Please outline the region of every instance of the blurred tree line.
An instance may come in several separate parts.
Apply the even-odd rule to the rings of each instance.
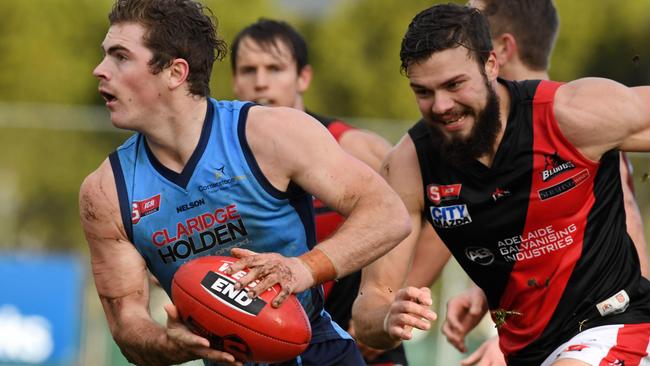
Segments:
[[[0,228],[5,234],[0,248],[43,248],[65,250],[86,249],[78,222],[77,194],[80,183],[128,134],[111,129],[107,113],[101,110],[103,102],[96,91],[97,82],[92,76],[92,70],[102,57],[100,45],[108,28],[107,14],[112,4],[112,0],[37,0],[19,1],[1,0],[0,6],[0,143],[3,148],[0,157]],[[306,105],[316,112],[332,115],[402,121],[402,133],[419,116],[405,77],[399,73],[399,49],[402,36],[410,20],[418,12],[434,2],[423,0],[351,0],[338,2],[316,16],[304,17],[272,0],[205,0],[219,20],[219,32],[229,43],[239,29],[263,16],[287,20],[304,34],[310,46],[310,60],[315,70],[315,78],[306,98]],[[603,76],[613,78],[628,85],[641,85],[650,83],[650,1],[580,0],[556,0],[561,22],[560,33],[552,60],[551,77],[558,80],[569,80],[583,76]],[[213,97],[224,99],[232,99],[230,63],[228,58],[215,66],[211,83]],[[400,135],[385,136],[394,142]],[[367,127],[381,131],[381,125]]]

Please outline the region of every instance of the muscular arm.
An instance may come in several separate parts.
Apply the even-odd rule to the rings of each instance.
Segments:
[[[623,151],[650,151],[650,87],[628,88],[611,80],[595,78],[586,78],[577,80],[563,85],[558,89],[555,97],[554,112],[561,130],[568,140],[587,157],[595,161],[599,160],[605,152],[617,148]]]
[[[387,254],[363,269],[359,294],[353,306],[352,315],[357,336],[365,343],[375,348],[392,348],[402,339],[389,335],[385,321],[392,307],[396,313],[402,313],[401,324],[403,330],[408,331],[407,327],[418,325],[418,328],[428,328],[428,321],[421,319],[429,306],[417,307],[416,300],[408,297],[415,295],[417,298],[419,289],[411,288],[407,291],[401,291],[405,301],[395,302],[397,290],[403,285],[411,263],[422,224],[421,215],[423,194],[419,169],[414,146],[410,138],[405,137],[388,156],[382,169],[382,174],[403,200],[411,217],[412,230],[409,236]],[[432,319],[431,313],[426,318]]]
[[[302,112],[287,108],[252,107],[250,111],[246,129],[246,135],[254,155],[262,171],[273,186],[284,191],[291,180],[347,218],[336,233],[316,246],[333,262],[338,277],[342,277],[363,267],[388,251],[406,236],[410,229],[408,216],[403,204],[395,193],[381,177],[365,164],[345,153],[323,126]]]
[[[650,86],[644,86],[631,88],[629,90],[633,95],[635,103],[634,104],[636,113],[640,114],[638,124],[631,134],[627,136],[619,148],[623,151],[633,151],[646,152],[650,151]]]
[[[149,314],[149,300],[148,273],[144,261],[133,245],[128,239],[121,221],[117,195],[111,168],[107,160],[99,168],[85,179],[80,190],[80,212],[82,226],[90,249],[91,263],[94,280],[106,317],[111,333],[122,352],[130,362],[140,365],[164,365],[183,362],[201,357],[220,357],[221,353],[207,348],[209,341],[186,331],[179,330],[175,333],[180,339],[172,340],[168,335],[168,330],[154,321]],[[231,355],[227,360],[234,361]]]
[[[371,132],[358,129],[353,129],[345,132],[339,139],[339,143],[343,150],[365,163],[379,173],[382,162],[392,147],[386,140],[378,135]]]

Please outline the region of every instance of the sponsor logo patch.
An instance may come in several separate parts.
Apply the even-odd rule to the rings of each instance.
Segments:
[[[194,208],[201,206],[205,204],[205,200],[203,198],[198,200],[192,201],[177,207],[176,209],[177,213],[180,213],[188,210]]]
[[[625,290],[618,291],[618,293],[596,305],[597,308],[601,316],[606,316],[612,314],[617,314],[625,312],[629,306],[630,300],[629,296]]]
[[[252,299],[247,295],[247,289],[235,290],[235,280],[220,274],[210,271],[206,275],[201,282],[202,287],[218,300],[232,308],[246,314],[253,316],[257,316],[267,303],[259,297]]]
[[[465,251],[467,258],[476,263],[485,266],[489,265],[493,263],[495,257],[491,250],[486,248],[478,247],[468,247]]]
[[[216,179],[216,181],[208,184],[203,185],[199,185],[198,190],[200,192],[211,192],[211,193],[227,189],[232,186],[237,185],[239,182],[247,179],[246,175],[240,175],[234,176],[227,172],[225,165],[221,165],[221,167],[215,169],[214,176]]]
[[[221,179],[226,175],[225,170],[225,165],[220,166],[222,167],[216,169],[215,176],[217,180],[219,180]]]
[[[511,193],[510,191],[506,189],[496,188],[496,189],[492,194],[492,198],[495,202],[503,198],[507,197],[511,195]]]
[[[449,228],[461,226],[471,223],[472,220],[466,205],[462,204],[463,205],[457,205],[438,207],[430,207],[431,216],[434,226],[440,228]]]
[[[571,170],[575,168],[575,166],[572,162],[563,160],[558,154],[556,151],[553,155],[545,155],[545,163],[544,170],[541,172],[542,176],[542,180],[545,182],[549,180],[558,175]]]
[[[437,205],[444,201],[458,199],[460,195],[462,184],[441,185],[433,184],[429,184],[427,187],[427,196],[430,201]]]
[[[137,201],[133,201],[132,206],[132,224],[137,224],[141,218],[159,211],[160,207],[161,195],[159,194],[148,199]]]
[[[545,189],[539,190],[538,194],[541,200],[546,200],[562,194],[573,189],[586,180],[590,177],[589,170],[585,169],[580,172],[572,177],[561,182],[555,185]]]
[[[235,203],[227,206],[218,208],[216,210],[202,213],[157,230],[151,235],[151,243],[157,247],[160,258],[165,264],[175,262],[206,251],[213,255],[230,249],[231,247],[248,243],[248,234],[243,218],[238,211]]]

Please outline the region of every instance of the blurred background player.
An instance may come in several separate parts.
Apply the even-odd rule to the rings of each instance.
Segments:
[[[308,90],[312,77],[313,70],[308,61],[308,47],[302,35],[286,22],[269,19],[261,19],[239,31],[232,43],[231,62],[233,77],[233,87],[237,99],[252,101],[261,105],[289,107],[305,111],[324,125],[344,150],[377,171],[391,146],[385,139],[371,132],[354,128],[340,120],[315,114],[305,108],[303,94]],[[351,307],[359,287],[361,272],[357,271],[345,277],[324,284],[326,302],[325,308],[335,321],[345,329],[353,330],[350,323]],[[314,199],[316,214],[316,230],[318,242],[327,239],[343,221],[344,217],[325,205],[318,199]],[[396,365],[406,365],[406,359],[403,346],[385,352],[360,345],[362,353],[369,364]]]
[[[510,80],[549,80],[548,73],[551,55],[558,31],[559,23],[556,8],[551,0],[471,0],[467,5],[478,8],[486,17],[490,25],[493,46],[499,66],[499,77]],[[446,321],[442,329],[450,343],[462,352],[467,351],[464,341],[465,336],[480,320],[487,310],[481,290],[475,287],[449,300]],[[648,265],[644,232],[641,215],[634,196],[634,189],[630,163],[622,151],[620,166],[626,217],[627,230],[635,245],[639,258],[642,275],[647,277]],[[496,336],[488,341],[462,362],[463,366],[476,363],[480,366],[494,364],[506,365],[498,347]],[[423,257],[416,257],[415,263]]]
[[[169,296],[173,274],[186,261],[208,255],[231,255],[240,259],[227,269],[232,273],[247,267],[251,270],[234,285],[240,289],[259,279],[246,295],[253,297],[277,283],[282,289],[270,305],[277,307],[294,292],[308,315],[313,335],[309,346],[296,362],[305,364],[350,365],[364,364],[353,339],[323,312],[321,283],[355,272],[393,247],[408,233],[408,217],[399,198],[376,172],[343,151],[316,120],[293,108],[271,108],[243,102],[217,101],[210,97],[209,81],[214,60],[225,54],[225,43],[217,37],[214,20],[205,6],[193,0],[117,0],[109,15],[110,27],[102,44],[104,56],[93,72],[114,126],[136,132],[83,181],[80,192],[81,222],[89,245],[94,281],[113,337],[128,360],[139,365],[167,365],[200,358],[210,362],[237,363],[231,354],[210,348],[210,340],[192,333],[180,319],[172,303],[165,306],[168,316],[166,327],[152,320],[149,308],[148,268]],[[313,194],[348,218],[333,235],[316,245],[312,201]]]

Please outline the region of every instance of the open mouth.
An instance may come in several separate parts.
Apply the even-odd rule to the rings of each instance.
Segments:
[[[448,125],[462,121],[465,117],[467,115],[463,114],[452,120],[446,120],[448,121],[443,120],[439,120],[439,122],[443,123],[444,125]]]
[[[104,91],[100,91],[100,94],[104,100],[108,103],[115,101],[117,99],[114,95]]]

